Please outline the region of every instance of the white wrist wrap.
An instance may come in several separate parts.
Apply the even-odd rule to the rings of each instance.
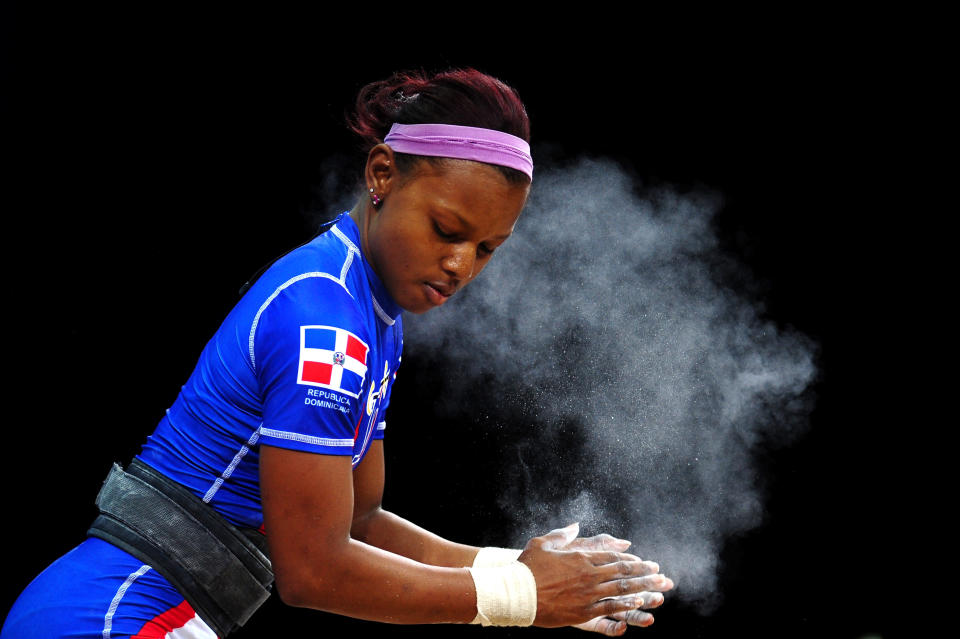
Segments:
[[[478,614],[471,623],[486,626],[531,626],[536,618],[537,602],[537,594],[536,583],[532,573],[526,565],[515,560],[508,564],[490,567],[476,566],[469,568],[476,588]]]
[[[473,567],[491,567],[507,565],[517,560],[522,552],[522,549],[512,549],[493,547],[485,547],[480,549],[473,562]]]

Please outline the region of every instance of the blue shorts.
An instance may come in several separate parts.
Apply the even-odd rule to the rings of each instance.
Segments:
[[[56,561],[31,582],[12,607],[0,634],[0,639],[45,639],[66,638],[115,639],[119,638],[216,639],[216,634],[196,614],[190,605],[168,581],[153,569],[131,555],[100,539],[90,538]]]

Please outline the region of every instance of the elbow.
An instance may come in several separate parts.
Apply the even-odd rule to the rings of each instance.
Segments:
[[[317,607],[316,597],[310,595],[310,589],[303,579],[296,577],[288,572],[275,572],[274,588],[281,601],[285,604],[292,607]]]
[[[341,560],[344,555],[338,553],[338,557],[327,555],[323,561],[291,561],[280,563],[274,562],[274,590],[284,604],[293,607],[330,610],[336,597],[337,584],[343,584],[345,567]]]
[[[292,591],[288,589],[278,589],[277,592],[282,603],[289,607],[298,608],[307,608],[317,610],[324,610],[324,608],[311,598],[307,596],[301,591]]]
[[[371,536],[378,519],[383,512],[379,506],[353,518],[350,534],[352,539],[366,543],[371,543]]]

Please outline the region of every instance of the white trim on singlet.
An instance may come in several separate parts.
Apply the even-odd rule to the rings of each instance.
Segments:
[[[378,303],[375,296],[371,292],[371,299],[373,303],[374,309],[379,318],[383,321],[390,326],[394,325],[395,320],[388,315]]]
[[[342,439],[324,438],[293,432],[264,428],[261,426],[259,430],[263,436],[300,442],[321,446],[340,447],[354,447],[354,438]]]
[[[264,302],[258,310],[252,323],[249,339],[248,347],[251,364],[255,371],[256,365],[254,351],[254,337],[261,316],[268,306],[284,289],[301,280],[313,277],[319,277],[329,279],[339,284],[352,298],[352,295],[345,285],[344,281],[337,278],[330,274],[322,272],[308,272],[296,276],[288,280],[278,287]]]
[[[352,260],[352,254],[363,257],[358,248],[352,242],[337,226],[333,226],[331,231],[348,247],[348,257],[341,274],[341,280],[345,282],[346,273],[349,268],[349,264]],[[376,313],[383,322],[390,326],[395,325],[395,320],[386,313],[371,290],[371,299]]]
[[[334,234],[337,237],[347,246],[348,250],[358,255],[362,254],[361,253],[357,246],[339,229],[337,225],[334,225],[331,230]]]
[[[102,633],[103,639],[110,639],[112,630],[112,625],[113,617],[123,597],[131,585],[141,576],[151,569],[151,566],[144,564],[136,571],[130,574],[119,588],[109,606],[104,618],[104,627]]]
[[[353,298],[352,294],[346,285],[346,278],[353,261],[355,255],[362,257],[360,250],[335,224],[330,231],[347,247],[347,255],[341,268],[339,279],[330,274],[323,272],[310,272],[301,274],[288,280],[278,287],[264,302],[258,310],[252,323],[248,344],[249,355],[252,368],[256,371],[256,366],[254,350],[254,337],[261,316],[271,302],[287,287],[301,280],[312,277],[323,277],[336,282]],[[372,291],[370,295],[376,315],[385,323],[392,327],[396,321],[388,315],[380,305]]]
[[[348,251],[347,256],[341,269],[340,276],[340,282],[345,288],[346,277],[351,265],[352,265],[353,257],[356,254],[352,251]]]
[[[223,484],[232,474],[242,459],[257,442],[261,433],[258,427],[252,434],[245,444],[239,450],[230,463],[219,477],[214,482],[203,497],[203,502],[209,503]]]

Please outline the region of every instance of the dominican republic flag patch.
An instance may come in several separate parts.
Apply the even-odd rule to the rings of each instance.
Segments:
[[[355,335],[343,329],[327,326],[300,326],[301,337],[298,373],[298,384],[327,388],[357,398],[360,393],[367,369],[368,346]]]

